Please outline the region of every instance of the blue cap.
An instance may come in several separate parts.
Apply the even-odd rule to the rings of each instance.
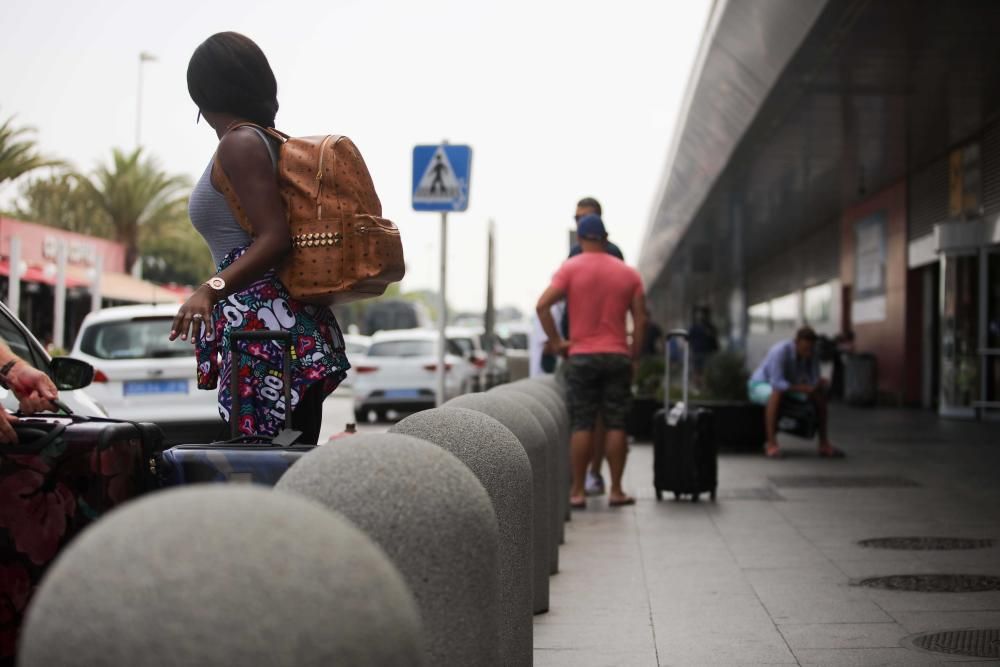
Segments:
[[[580,219],[578,223],[577,230],[578,237],[582,239],[595,240],[603,240],[607,238],[607,233],[603,222],[600,216],[595,214],[588,214]]]

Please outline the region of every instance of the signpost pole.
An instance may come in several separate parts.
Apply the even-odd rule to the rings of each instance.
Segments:
[[[447,308],[446,280],[447,276],[447,212],[441,211],[440,273],[439,332],[438,361],[436,368],[437,378],[437,407],[442,406],[446,402],[445,385],[446,369],[445,365],[446,349],[446,329],[448,317]]]

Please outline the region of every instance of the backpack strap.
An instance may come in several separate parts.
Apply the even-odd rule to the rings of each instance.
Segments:
[[[239,225],[253,238],[254,234],[247,215],[241,206],[231,182],[223,169],[216,153],[213,159],[211,178],[218,187]],[[241,127],[248,126],[253,127],[265,133],[283,144],[289,139],[289,135],[272,128],[265,127],[251,122],[241,122],[227,128],[226,134]]]

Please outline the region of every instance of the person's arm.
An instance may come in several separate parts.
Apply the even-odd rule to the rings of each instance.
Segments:
[[[783,349],[776,350],[772,349],[769,353],[765,361],[766,371],[766,375],[768,382],[776,392],[785,392],[792,388],[789,380],[785,376],[784,357]]]
[[[15,355],[5,343],[0,340],[0,383],[11,390],[18,399],[21,411],[28,414],[52,408],[52,402],[58,398],[57,388],[47,374],[33,367]],[[0,419],[0,443],[10,443],[17,442],[17,436],[12,425],[18,421],[15,416],[3,409]]]
[[[221,139],[217,152],[217,159],[230,182],[253,230],[254,241],[246,252],[218,275],[225,280],[226,288],[219,292],[203,283],[181,308],[173,323],[170,339],[196,340],[200,329],[199,320],[194,315],[200,315],[200,321],[210,326],[212,308],[215,303],[245,288],[263,276],[267,271],[278,267],[291,249],[291,240],[286,211],[279,191],[273,163],[266,144],[254,130],[246,126],[229,132]]]
[[[648,326],[648,316],[644,291],[640,285],[634,294],[630,306],[630,310],[633,322],[633,332],[632,339],[631,356],[633,363],[637,363],[642,355],[645,341],[645,337]]]
[[[568,350],[570,343],[561,337],[551,312],[551,307],[558,302],[565,298],[565,290],[553,284],[546,289],[541,296],[536,306],[537,315],[547,338],[546,347],[549,351],[555,354],[562,354]]]

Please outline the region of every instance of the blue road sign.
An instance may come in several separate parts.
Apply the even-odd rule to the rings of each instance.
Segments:
[[[413,175],[412,206],[415,211],[466,211],[468,204],[472,151],[469,145],[415,145],[413,152]]]

